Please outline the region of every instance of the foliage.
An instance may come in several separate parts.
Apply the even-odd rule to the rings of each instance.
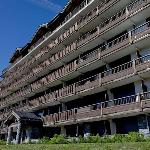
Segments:
[[[6,141],[0,140],[0,145],[6,145]]]
[[[38,143],[43,144],[50,144],[50,139],[48,137],[44,137],[38,141],[40,142]]]
[[[127,142],[143,142],[147,139],[145,139],[143,134],[138,133],[134,132],[130,132],[127,136]]]
[[[74,138],[76,137],[72,138],[65,138],[64,136],[55,134],[53,138],[50,139],[46,137],[42,138],[44,139],[39,140],[39,143],[42,144],[68,144],[85,143],[102,143],[100,144],[109,143],[118,143],[135,142],[145,142],[150,141],[150,138],[149,137],[145,138],[143,134],[138,133],[134,132],[130,132],[129,134],[118,134],[110,136],[107,135],[102,137],[98,135],[94,136],[83,137],[81,136]]]
[[[53,144],[68,144],[69,142],[64,136],[55,134],[53,138],[51,138],[50,143]]]

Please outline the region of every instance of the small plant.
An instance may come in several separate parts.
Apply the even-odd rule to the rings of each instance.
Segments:
[[[50,143],[53,144],[68,144],[69,142],[64,136],[55,134],[53,138],[51,138]]]
[[[101,141],[101,137],[98,135],[94,136],[88,136],[86,139],[86,143],[99,143]]]
[[[136,132],[131,132],[125,137],[127,137],[127,141],[130,142],[144,142],[145,140],[144,135]]]
[[[6,145],[6,141],[2,140],[0,140],[0,145]]]
[[[111,142],[114,143],[118,143],[127,142],[127,140],[126,135],[122,134],[117,134],[113,136],[112,135]]]
[[[55,134],[53,138],[49,139],[48,137],[45,137],[39,140],[39,143],[42,144],[66,144],[73,143],[71,144],[80,143],[117,143],[134,142],[141,142],[150,141],[150,137],[145,138],[143,134],[138,133],[134,132],[130,132],[129,134],[118,134],[111,136],[108,135],[101,137],[99,135],[93,136],[82,137],[82,136],[71,138],[72,137],[66,138],[64,136]]]
[[[38,141],[40,142],[38,143],[43,144],[49,144],[50,143],[50,139],[48,137],[44,137]]]

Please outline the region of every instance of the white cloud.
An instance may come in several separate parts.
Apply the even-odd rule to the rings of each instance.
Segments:
[[[56,12],[60,11],[62,9],[60,5],[53,2],[53,0],[28,0],[28,1],[38,5],[42,7],[51,11]]]

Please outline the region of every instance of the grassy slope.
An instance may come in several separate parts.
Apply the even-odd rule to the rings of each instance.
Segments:
[[[120,144],[122,143],[118,144],[74,144],[72,145],[73,144],[63,145],[14,145],[4,146],[0,145],[0,150],[150,150],[150,142],[148,143],[128,143]]]

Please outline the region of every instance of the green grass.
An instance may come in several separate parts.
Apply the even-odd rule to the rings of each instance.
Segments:
[[[145,142],[141,143],[122,143],[106,144],[74,144],[60,145],[62,144],[54,145],[42,145],[38,144],[24,145],[0,145],[0,150],[150,150],[150,142]]]

